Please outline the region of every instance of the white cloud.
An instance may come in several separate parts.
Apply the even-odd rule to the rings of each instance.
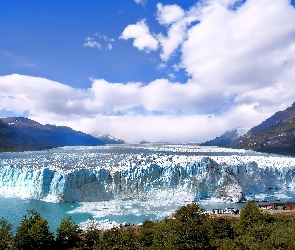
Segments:
[[[178,46],[182,44],[186,36],[187,24],[188,23],[181,21],[183,22],[178,22],[171,25],[171,26],[168,30],[168,35],[167,37],[162,34],[157,34],[157,38],[162,48],[161,59],[165,61],[168,61],[172,54],[178,47]]]
[[[181,66],[191,78],[184,86],[160,83],[155,89],[160,88],[159,92],[153,91],[154,96],[151,101],[152,105],[159,105],[166,111],[171,108],[170,104],[174,102],[180,105],[180,110],[192,112],[192,108],[195,104],[194,112],[219,112],[223,113],[230,109],[246,105],[261,113],[261,116],[286,108],[294,101],[295,91],[292,85],[295,79],[295,10],[288,0],[277,1],[269,0],[262,0],[258,2],[254,0],[248,0],[244,3],[233,0],[204,0],[191,7],[188,11],[183,11],[177,6],[158,4],[157,18],[160,24],[167,27],[167,36],[160,34],[155,36],[162,48],[161,57],[166,62],[176,50],[181,53],[181,61],[173,67],[177,71]],[[177,94],[191,104],[187,105],[185,100],[181,105],[171,97]],[[158,99],[163,98],[162,93],[168,93],[164,101],[158,102]],[[150,89],[155,84],[150,83]]]
[[[165,63],[160,63],[157,67],[158,69],[162,69],[167,67],[167,64]]]
[[[143,5],[148,1],[146,0],[134,0],[136,4],[140,4]]]
[[[102,132],[107,132],[124,139],[132,141],[145,139],[151,141],[200,141],[212,138],[233,127],[255,125],[267,118],[278,110],[283,110],[294,102],[295,90],[293,86],[295,79],[295,11],[288,0],[275,1],[271,0],[247,0],[243,5],[233,8],[237,1],[231,0],[207,0],[194,6],[182,15],[163,14],[162,21],[167,29],[167,37],[153,36],[144,20],[126,27],[120,39],[134,39],[134,46],[141,50],[155,50],[159,47],[156,38],[160,40],[163,60],[169,59],[174,50],[181,54],[181,61],[173,65],[176,72],[181,66],[190,78],[186,83],[171,82],[167,79],[156,79],[148,83],[133,82],[125,83],[111,83],[101,79],[93,79],[91,89],[75,89],[65,85],[45,79],[27,76],[13,75],[0,77],[0,107],[21,114],[27,111],[31,117],[39,121],[71,126],[77,129],[89,132],[98,129]]]
[[[174,70],[174,71],[178,72],[180,68],[180,66],[176,64],[172,65],[172,66]]]
[[[158,42],[153,36],[150,32],[145,19],[144,19],[132,25],[128,25],[124,30],[120,37],[120,39],[128,40],[129,39],[134,39],[133,46],[140,50],[144,50],[148,51],[153,50],[157,50],[158,46]]]
[[[169,78],[173,80],[173,78],[174,80],[176,76],[172,73],[171,73],[167,75],[170,77]]]
[[[94,131],[98,129],[103,133],[110,133],[115,136],[122,138],[130,142],[138,142],[142,140],[155,141],[186,142],[200,142],[219,135],[234,125],[251,125],[256,121],[267,117],[261,117],[259,112],[255,111],[251,106],[242,106],[237,109],[227,112],[224,116],[212,116],[211,118],[207,115],[189,115],[185,116],[165,115],[160,116],[156,115],[149,115],[149,116],[137,114],[138,115],[109,116],[98,114],[93,117],[81,117],[73,116],[63,120],[58,117],[51,116],[47,117],[43,116],[30,116],[34,119],[44,123],[53,122],[58,125],[68,125],[78,130],[82,130],[90,132]],[[251,118],[245,114],[253,116]]]
[[[157,18],[160,24],[167,25],[169,25],[175,22],[184,17],[185,13],[183,9],[177,5],[176,4],[172,5],[164,5],[164,6],[160,3],[158,3],[157,6]]]
[[[95,39],[100,41],[98,42],[93,39],[95,38],[88,37],[86,38],[86,42],[84,44],[85,47],[96,47],[100,49],[105,48],[107,50],[112,50],[113,46],[111,43],[116,41],[114,39],[105,35],[101,35],[99,32],[95,32],[94,35],[97,38]]]
[[[163,5],[160,3],[157,4],[157,19],[160,24],[167,27],[167,37],[161,33],[152,36],[146,23],[145,18],[141,21],[134,25],[128,25],[122,33],[121,38],[128,39],[134,39],[133,46],[142,51],[145,47],[149,50],[157,50],[159,43],[162,49],[161,58],[163,61],[167,61],[175,51],[183,42],[186,38],[186,32],[188,27],[191,23],[197,19],[196,12],[195,14],[194,8],[186,12],[180,7],[177,5]]]
[[[199,24],[195,25],[189,29],[187,38],[182,47],[182,65],[195,82],[202,88],[207,89],[211,87],[220,90],[220,94],[236,96],[234,104],[247,103],[255,103],[259,106],[277,105],[281,103],[290,104],[294,95],[293,91],[281,96],[280,93],[287,87],[293,89],[290,83],[294,81],[293,77],[285,72],[294,72],[295,68],[294,59],[295,35],[295,11],[288,1],[283,1],[262,0],[258,2],[253,0],[249,0],[235,11],[228,9],[226,5],[209,1],[210,11],[208,11],[208,6],[199,9],[202,17]],[[270,94],[265,96],[266,92]]]
[[[95,38],[88,37],[86,38],[85,39],[85,43],[83,45],[84,47],[97,48],[101,49],[101,45],[97,42],[93,39]]]
[[[106,42],[112,42],[116,41],[112,38],[108,37],[104,35],[103,35],[99,37],[104,38],[102,39]]]
[[[19,75],[0,76],[0,105],[3,109],[11,111],[21,115],[27,112],[29,117],[43,123],[48,123],[60,125],[67,125],[81,131],[90,132],[99,128],[101,132],[107,132],[130,141],[137,141],[143,139],[149,140],[180,141],[199,141],[210,138],[212,134],[216,135],[234,124],[244,125],[264,118],[265,114],[261,115],[260,111],[255,109],[254,105],[241,105],[228,111],[222,115],[207,114],[199,114],[205,101],[200,94],[196,85],[190,84],[171,83],[167,80],[161,79],[152,82],[147,85],[143,85],[139,83],[110,83],[104,80],[93,80],[92,87],[88,89],[77,89],[43,78]],[[161,116],[152,114],[154,111],[163,112]],[[143,110],[137,111],[139,107],[146,110],[147,114],[141,114]],[[245,116],[245,112],[251,116]],[[208,119],[209,115],[213,117]]]

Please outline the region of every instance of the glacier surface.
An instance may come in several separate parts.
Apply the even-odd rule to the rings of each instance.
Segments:
[[[4,197],[16,197],[57,202],[99,202],[135,198],[140,200],[157,199],[164,201],[174,200],[180,197],[184,200],[200,200],[216,198],[222,201],[237,202],[254,193],[261,193],[274,189],[286,190],[295,187],[295,158],[257,153],[251,151],[227,149],[222,148],[179,145],[124,145],[120,146],[88,147],[66,147],[43,151],[34,152],[0,153],[0,195]]]

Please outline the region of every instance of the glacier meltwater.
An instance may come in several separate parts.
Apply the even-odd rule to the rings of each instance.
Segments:
[[[255,153],[251,151],[227,149],[212,147],[207,147],[176,145],[126,145],[122,146],[86,147],[68,147],[36,152],[0,153],[0,195],[4,197],[12,197],[59,202],[96,202],[111,201],[134,198],[141,200],[150,199],[172,200],[180,198],[189,201],[196,200],[217,199],[221,201],[236,202],[241,201],[254,194],[263,193],[269,190],[285,190],[295,188],[295,158]]]

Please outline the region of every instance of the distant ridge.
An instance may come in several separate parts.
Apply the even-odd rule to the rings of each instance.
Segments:
[[[123,144],[127,143],[123,140],[115,137],[109,134],[102,134],[96,131],[90,134],[91,135],[96,138],[100,140],[105,144]]]
[[[200,144],[202,146],[211,146],[228,147],[232,147],[238,144],[240,141],[242,137],[250,128],[248,127],[241,127],[233,129],[227,131],[223,134],[220,136],[213,139]]]
[[[64,146],[95,146],[104,145],[104,143],[100,140],[82,132],[76,131],[68,127],[62,126],[48,125],[43,125],[27,118],[21,117],[11,117],[7,118],[0,118],[0,152],[9,151],[19,151],[36,150],[40,150]]]

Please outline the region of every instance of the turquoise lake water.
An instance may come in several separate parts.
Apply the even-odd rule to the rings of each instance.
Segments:
[[[178,202],[174,201],[170,203],[151,203],[151,201],[139,201],[134,199],[103,202],[68,203],[53,203],[35,200],[25,200],[17,198],[4,198],[0,197],[0,217],[3,217],[14,225],[13,231],[15,231],[21,220],[28,210],[34,209],[41,214],[41,216],[48,220],[51,231],[55,231],[62,219],[71,216],[74,221],[78,224],[82,222],[85,222],[91,218],[95,218],[100,223],[105,226],[115,225],[117,223],[126,223],[137,224],[141,223],[147,219],[158,220],[170,215],[177,209],[183,205],[190,203],[190,201],[184,202]],[[262,204],[266,202],[278,202],[278,198],[280,202],[291,201],[295,201],[295,197],[294,190],[290,190],[285,192],[275,191],[271,191],[267,194],[260,194],[256,196],[260,199],[260,203]],[[208,201],[204,203],[204,201],[200,203],[205,210],[210,211],[214,208],[218,208],[222,209],[228,207],[236,208],[241,210],[246,203],[216,203]]]

